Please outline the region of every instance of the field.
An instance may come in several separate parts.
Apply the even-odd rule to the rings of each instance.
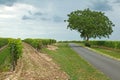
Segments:
[[[107,77],[101,72],[95,68],[90,64],[82,58],[72,49],[70,47],[68,44],[70,42],[65,41],[65,44],[64,42],[56,43],[56,40],[52,39],[31,39],[31,38],[23,40],[23,42],[21,39],[3,39],[3,41],[1,37],[1,43],[3,43],[4,40],[6,40],[6,44],[1,44],[1,49],[3,45],[8,45],[0,51],[0,76],[2,75],[3,76],[1,73],[4,72],[8,72],[11,70],[12,70],[16,73],[9,74],[10,75],[5,77],[13,80],[15,78],[24,80],[34,78],[31,80],[36,79],[42,79],[41,75],[44,76],[44,79],[48,79],[51,80],[55,78],[56,80],[56,76],[60,79],[80,80],[109,80],[109,78]],[[120,58],[119,42],[105,42],[101,41],[103,42],[91,42],[91,49],[99,53],[101,53],[105,55],[109,55],[111,57],[118,59],[120,59]],[[84,46],[82,41],[77,41],[76,44]],[[48,49],[51,44],[55,50],[50,50]],[[27,75],[27,73],[30,77],[28,79]],[[49,78],[47,76],[49,72]],[[5,79],[4,76],[2,79],[4,80]],[[74,43],[76,42],[72,41],[70,41]],[[4,75],[8,75],[8,74],[4,74]],[[53,78],[51,77],[50,76],[53,76]],[[43,71],[45,70],[46,72]],[[39,74],[42,73],[44,74]],[[9,77],[12,76],[14,77]],[[42,69],[41,67],[42,65]],[[34,72],[34,76],[33,74]],[[17,73],[17,77],[16,75]],[[60,76],[57,76],[58,75]]]

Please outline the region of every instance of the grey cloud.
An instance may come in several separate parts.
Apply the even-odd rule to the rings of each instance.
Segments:
[[[116,0],[115,3],[120,3],[120,0]]]
[[[40,12],[37,12],[33,14],[36,16],[42,16],[44,14]]]
[[[117,0],[112,3],[114,3],[120,6],[120,0]]]
[[[54,16],[53,18],[54,22],[63,22],[64,20],[62,17],[58,16]]]
[[[51,19],[43,17],[39,19],[43,20],[41,21],[50,21]]]
[[[45,15],[41,12],[36,12],[28,11],[29,16],[30,15],[39,16]]]
[[[28,11],[28,14],[27,15],[23,15],[22,20],[36,20],[49,21],[59,22],[63,22],[65,20],[61,17],[56,15],[52,16],[51,14],[51,16],[46,13],[43,13],[39,11],[37,12]]]
[[[22,18],[22,20],[39,20],[46,21],[50,21],[52,19],[45,17],[40,17],[32,16],[24,15]]]
[[[17,3],[17,0],[0,0],[0,5],[12,6],[16,1]]]
[[[56,23],[61,22],[65,21],[64,20],[62,17],[58,16],[55,15],[55,16],[48,17],[47,14],[45,17],[43,14],[39,16],[37,16],[33,14],[34,15],[24,15],[22,18],[22,20],[36,20],[49,21],[58,22]]]
[[[27,14],[32,15],[32,12],[30,11],[27,12],[29,13]]]
[[[39,17],[45,15],[47,15],[39,11],[37,12],[28,11],[28,13],[30,16],[34,16]]]
[[[22,17],[22,20],[31,20],[33,19],[29,16],[25,15]]]
[[[112,10],[112,7],[107,0],[96,0],[92,2],[92,7],[91,5],[92,9],[102,11],[107,11]]]
[[[38,20],[47,21],[51,19],[47,18],[47,14],[45,14],[39,11],[37,12],[28,11],[28,15],[24,15],[22,18],[22,20]]]
[[[47,21],[52,20],[48,18],[43,16],[39,17],[34,15],[24,15],[23,17],[22,15],[22,20],[38,20]]]

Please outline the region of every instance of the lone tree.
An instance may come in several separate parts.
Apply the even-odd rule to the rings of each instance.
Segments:
[[[75,30],[79,32],[81,37],[85,39],[84,40],[88,42],[90,38],[98,38],[96,37],[100,38],[104,37],[107,38],[105,37],[109,38],[109,34],[110,36],[113,31],[112,28],[114,25],[109,19],[107,16],[105,16],[103,12],[91,11],[89,8],[82,11],[83,10],[80,10],[74,11],[69,14],[68,15],[69,18],[67,18],[69,19],[64,21],[69,23],[68,24],[67,28],[72,29],[70,30]]]

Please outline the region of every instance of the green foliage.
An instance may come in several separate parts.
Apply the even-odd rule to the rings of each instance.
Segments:
[[[50,45],[57,42],[55,41],[57,40],[51,39],[33,39],[29,38],[24,40],[23,41],[29,44],[38,50],[45,46]]]
[[[15,69],[16,64],[17,66],[17,61],[22,55],[22,43],[21,39],[9,39],[9,46],[11,57],[12,64],[13,68],[14,71]]]
[[[1,47],[8,44],[7,48],[1,52],[3,54],[0,54],[0,58],[2,62],[3,63],[0,62],[1,67],[0,65],[1,69],[5,69],[2,71],[4,71],[9,67],[10,67],[11,64],[13,66],[13,70],[15,70],[15,65],[17,65],[17,60],[18,60],[21,55],[22,57],[22,43],[20,39],[5,38],[0,38],[0,47]]]
[[[3,46],[8,44],[8,38],[0,38],[0,48]]]
[[[91,44],[87,42],[85,42],[85,46],[90,47],[91,47]]]
[[[68,15],[68,20],[64,20],[68,22],[68,24],[67,28],[70,28],[71,30],[75,30],[79,32],[81,37],[88,41],[90,37],[91,38],[94,38],[99,37],[97,38],[108,37],[108,39],[110,34],[111,36],[112,31],[113,33],[112,26],[113,26],[115,25],[111,22],[113,21],[110,21],[108,17],[103,14],[105,13],[94,11],[89,10],[91,9],[87,9],[83,10],[84,11],[80,10],[74,11],[69,14]]]
[[[10,69],[11,62],[10,57],[11,59],[10,51],[8,47],[4,48],[1,52],[0,50],[0,72],[5,71],[11,70]]]
[[[99,46],[110,47],[108,48],[120,49],[120,41],[90,41],[91,46],[92,45]]]
[[[50,45],[57,42],[55,41],[57,40],[51,39],[39,39],[42,40],[43,45],[46,45],[44,46],[49,45]]]
[[[42,48],[42,41],[39,39],[33,39],[27,38],[29,39],[26,39],[23,41],[29,44],[35,48],[37,49],[37,50]]]

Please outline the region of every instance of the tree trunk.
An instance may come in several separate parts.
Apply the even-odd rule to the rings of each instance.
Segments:
[[[87,43],[89,41],[89,37],[87,35],[86,39]]]
[[[87,35],[85,42],[85,46],[90,47],[91,46],[89,42],[89,37]]]
[[[12,58],[11,56],[12,60],[11,58],[12,62],[11,60],[12,63],[12,71],[16,70],[15,69],[15,59],[14,54],[15,56],[14,51],[14,46],[12,46],[11,53]]]

